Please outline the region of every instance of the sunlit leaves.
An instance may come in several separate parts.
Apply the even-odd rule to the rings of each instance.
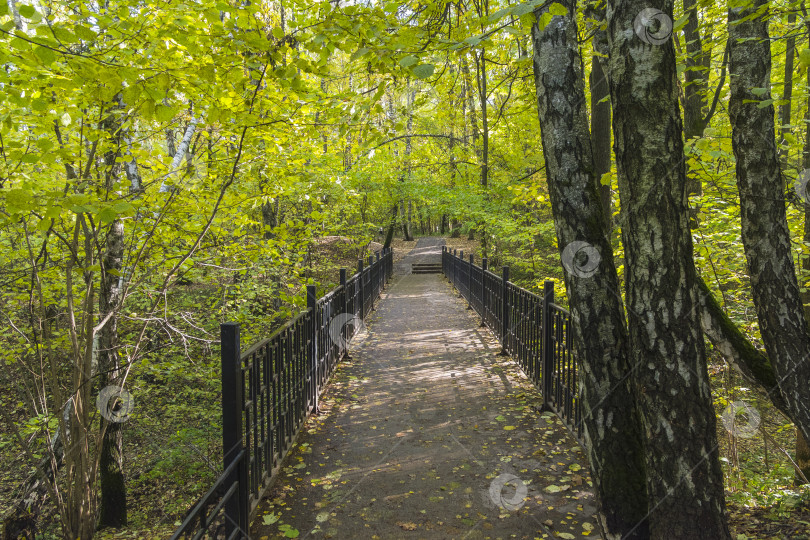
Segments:
[[[425,79],[433,75],[436,67],[432,64],[421,64],[412,68],[412,73],[417,77],[421,79]]]

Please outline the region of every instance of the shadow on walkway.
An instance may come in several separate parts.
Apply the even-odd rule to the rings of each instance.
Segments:
[[[483,328],[441,275],[402,275],[389,286],[366,328],[351,345],[353,358],[340,366],[321,403],[322,415],[310,419],[277,482],[261,506],[251,534],[255,538],[299,537],[348,539],[357,538],[565,538],[598,537],[592,491],[582,451],[553,413],[539,413],[540,395],[510,358],[497,356],[500,347],[489,331]],[[404,263],[426,262],[440,252],[443,239],[431,239],[441,243],[424,245],[420,242]]]

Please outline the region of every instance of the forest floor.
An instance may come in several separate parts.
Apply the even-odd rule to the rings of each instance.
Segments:
[[[341,364],[321,403],[322,415],[311,417],[277,482],[260,508],[252,536],[259,539],[280,537],[367,538],[579,538],[596,537],[595,505],[582,449],[555,415],[538,411],[539,393],[510,358],[497,355],[500,348],[490,331],[479,328],[479,321],[440,275],[407,275],[409,263],[439,260],[442,238],[423,238],[412,253],[396,266],[402,273],[387,290],[368,323],[367,331],[352,346],[352,360]]]

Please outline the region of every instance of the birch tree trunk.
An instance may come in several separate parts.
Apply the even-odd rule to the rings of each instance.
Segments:
[[[783,167],[787,165],[788,154],[787,149],[788,142],[785,139],[785,135],[791,134],[791,103],[793,86],[795,43],[796,39],[794,34],[791,34],[786,41],[784,79],[784,85],[782,95],[782,103],[779,107],[780,129],[780,141],[779,154]],[[795,12],[788,13],[788,26],[791,27],[795,24],[796,18]]]
[[[648,539],[644,451],[639,419],[629,377],[631,373],[626,325],[619,291],[619,282],[607,233],[609,226],[603,209],[598,178],[595,174],[588,123],[584,83],[577,41],[576,6],[574,0],[563,0],[569,14],[554,17],[545,29],[533,28],[534,72],[543,149],[555,227],[565,273],[565,280],[574,326],[574,338],[582,368],[580,380],[585,443],[600,507],[599,520],[605,538]],[[588,260],[576,260],[571,246],[578,246]]]
[[[160,186],[161,193],[170,191],[171,187],[166,183],[179,169],[183,159],[190,148],[191,140],[200,119],[196,116],[192,116],[189,124],[184,133],[183,139],[181,141],[175,152],[167,174]],[[171,153],[171,144],[169,150]]]
[[[105,240],[105,251],[102,259],[99,295],[99,319],[101,326],[98,332],[98,390],[120,384],[121,367],[118,354],[119,339],[118,334],[118,312],[120,308],[123,279],[123,259],[125,246],[124,221],[116,218],[109,225]],[[126,526],[127,522],[127,502],[123,458],[123,432],[121,423],[111,422],[102,415],[100,430],[101,441],[98,472],[99,476],[100,497],[98,511],[98,528]],[[105,186],[108,193],[115,189],[119,168],[116,162],[120,153],[122,138],[122,124],[118,116],[121,109],[120,103],[112,109],[104,123],[110,139],[110,146],[104,157],[105,173]],[[137,189],[140,181],[134,159],[126,164],[137,174],[129,177],[130,184]]]
[[[411,164],[412,140],[410,136],[413,130],[413,105],[415,98],[415,90],[411,91],[410,80],[407,80],[406,93],[407,111],[408,117],[406,125],[406,134],[408,135],[405,140],[405,168],[406,172],[404,178],[411,179]],[[406,211],[404,202],[400,205],[402,212],[402,228],[405,241],[414,241],[411,232],[412,201],[408,198]]]
[[[594,175],[599,185],[601,203],[607,218],[608,231],[612,228],[612,216],[613,215],[611,185],[601,185],[602,176],[610,172],[611,164],[611,107],[609,101],[609,88],[606,69],[609,51],[606,33],[601,29],[594,29],[593,44],[595,52],[592,58],[592,70],[590,74],[591,109],[591,139],[593,154]],[[601,4],[595,7],[590,3],[586,16],[598,21],[604,21],[605,15],[605,5]]]
[[[110,225],[107,233],[105,254],[103,259],[99,306],[99,318],[103,320],[108,317],[107,321],[101,329],[99,337],[98,361],[99,388],[103,389],[108,386],[116,386],[120,384],[121,367],[117,351],[119,344],[117,326],[120,304],[122,267],[125,241],[124,234],[124,222],[120,219],[115,219]],[[99,480],[101,493],[98,520],[99,528],[110,527],[121,527],[127,525],[127,502],[123,458],[123,439],[122,424],[102,418],[101,425],[102,440],[99,461]]]
[[[731,86],[729,111],[732,127],[732,146],[736,160],[737,181],[741,206],[741,233],[751,280],[752,293],[763,342],[777,377],[780,390],[793,419],[806,440],[810,439],[810,365],[810,340],[793,260],[784,193],[785,186],[776,149],[773,105],[760,107],[758,101],[770,99],[771,55],[766,13],[753,19],[754,12],[768,3],[763,0],[756,0],[748,7],[730,9],[728,13]],[[765,88],[768,92],[759,96],[751,92],[755,88]]]
[[[671,37],[673,1],[608,0],[607,15],[610,50],[609,72],[616,160],[620,193],[623,243],[625,250],[625,279],[629,326],[629,346],[645,440],[650,533],[652,538],[671,539],[711,538],[721,540],[730,537],[726,522],[723,478],[718,457],[715,414],[711,397],[700,319],[687,205],[686,178],[674,47]]]
[[[797,440],[796,445],[796,462],[802,470],[806,478],[810,478],[810,446],[807,439],[803,437],[801,432],[797,428],[796,433]],[[806,107],[804,121],[806,126],[805,139],[801,163],[803,169],[802,174],[806,179],[810,173],[810,94],[806,100]],[[810,274],[810,254],[804,253],[801,258],[802,270],[802,277],[800,281],[803,285],[802,300],[806,320],[810,320],[810,289],[807,289],[807,281]],[[803,240],[806,246],[810,244],[810,202],[804,197],[804,217]],[[805,22],[805,30],[810,33],[810,22]],[[810,88],[810,70],[808,70],[806,81]],[[803,481],[796,474],[796,483],[799,484]]]

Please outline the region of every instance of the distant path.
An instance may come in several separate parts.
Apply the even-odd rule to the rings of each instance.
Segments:
[[[367,330],[352,343],[353,359],[341,365],[321,404],[323,415],[310,419],[300,442],[264,503],[252,531],[253,538],[279,538],[288,526],[298,530],[301,538],[368,539],[536,538],[598,538],[594,503],[583,456],[576,443],[554,415],[536,410],[542,399],[509,357],[497,356],[499,346],[488,330],[479,328],[478,321],[440,275],[407,275],[394,280],[370,319]],[[440,256],[443,238],[422,238],[404,261],[408,264]],[[523,492],[516,496],[518,484]]]
[[[394,266],[394,273],[400,275],[409,274],[411,265],[415,263],[441,263],[441,249],[446,243],[444,238],[438,237],[421,237],[416,240],[415,247],[399,261]]]

